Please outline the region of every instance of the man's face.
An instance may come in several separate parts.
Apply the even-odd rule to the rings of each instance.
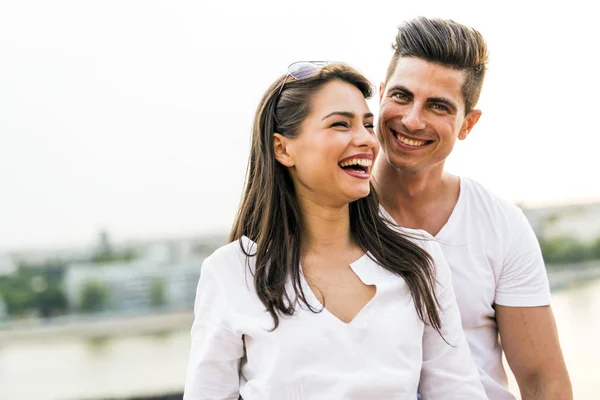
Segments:
[[[464,101],[461,90],[465,79],[465,72],[443,66],[412,57],[400,57],[395,70],[385,86],[380,86],[380,108],[377,135],[383,151],[388,161],[392,166],[410,171],[428,170],[439,165],[442,169],[445,160],[451,152],[457,138],[465,139],[481,114],[479,110],[474,110],[465,117]]]

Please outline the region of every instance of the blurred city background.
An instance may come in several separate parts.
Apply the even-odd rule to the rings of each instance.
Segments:
[[[452,18],[481,30],[490,47],[490,65],[479,106],[485,112],[471,135],[457,146],[447,165],[451,171],[477,179],[497,194],[521,206],[537,234],[547,264],[557,325],[577,400],[597,399],[600,387],[597,363],[600,353],[600,190],[597,152],[600,134],[594,121],[600,84],[595,13],[587,2],[507,2],[483,7],[481,1],[420,2],[308,1],[286,5],[276,1],[241,2],[147,1],[0,1],[0,400],[181,399],[186,372],[194,297],[203,259],[225,242],[240,196],[246,167],[251,120],[260,94],[296,60],[342,60],[362,70],[377,86],[384,76],[397,24],[418,15]],[[368,103],[377,115],[377,96]],[[510,388],[518,396],[513,377]]]
[[[195,291],[203,259],[226,241],[225,236],[180,238],[139,242],[113,243],[108,232],[101,231],[94,246],[87,248],[12,252],[3,254],[0,260],[0,398],[5,399],[143,399],[181,399],[189,347],[189,335]],[[529,209],[525,211],[539,238],[547,265],[554,307],[565,354],[576,387],[590,399],[598,386],[595,364],[599,347],[600,326],[596,317],[600,303],[600,202]]]

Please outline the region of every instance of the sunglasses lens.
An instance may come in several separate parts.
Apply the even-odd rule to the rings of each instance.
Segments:
[[[319,66],[312,63],[306,62],[298,62],[291,65],[288,70],[288,73],[298,80],[302,79],[315,74],[320,70]]]

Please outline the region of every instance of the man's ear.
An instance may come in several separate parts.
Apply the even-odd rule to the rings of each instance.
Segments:
[[[475,125],[478,121],[482,113],[482,110],[475,109],[470,112],[466,117],[464,121],[458,136],[459,140],[465,140]]]
[[[295,165],[291,150],[292,147],[291,142],[288,138],[278,133],[274,133],[274,152],[276,160],[283,165],[287,167],[291,167]]]

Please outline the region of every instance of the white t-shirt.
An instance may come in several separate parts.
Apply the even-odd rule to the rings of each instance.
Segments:
[[[460,193],[458,201],[448,221],[435,238],[440,244],[452,271],[452,278],[462,318],[462,325],[487,394],[490,400],[512,400],[516,398],[507,390],[507,377],[502,364],[502,350],[498,336],[494,305],[525,307],[541,306],[550,304],[550,291],[543,259],[537,239],[527,219],[519,208],[497,197],[478,183],[463,176],[460,180]]]
[[[376,294],[350,323],[344,323],[326,310],[316,314],[298,303],[294,316],[280,318],[280,326],[270,333],[274,322],[256,295],[250,270],[254,271],[254,257],[247,260],[237,241],[220,248],[203,263],[195,304],[195,319],[191,330],[192,342],[184,400],[237,400],[240,394],[244,400],[367,400],[416,400],[418,389],[427,400],[441,399],[466,400],[487,399],[461,327],[460,316],[451,282],[450,270],[442,255],[440,247],[433,240],[417,242],[434,257],[436,269],[436,294],[444,311],[441,315],[443,336],[452,346],[448,345],[433,328],[419,319],[409,290],[404,280],[379,266],[366,255],[351,264],[351,268],[365,284],[376,285]],[[310,304],[320,309],[320,304],[304,280],[303,287]],[[252,254],[255,243],[243,237],[243,244]],[[406,230],[414,234],[427,235],[421,231]]]

